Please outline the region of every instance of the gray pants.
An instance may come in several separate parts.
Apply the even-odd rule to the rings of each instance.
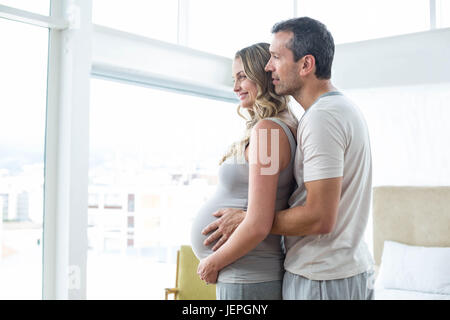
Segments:
[[[276,281],[272,281],[257,283],[229,283],[217,282],[216,287],[216,299],[219,300],[282,300],[282,280],[278,280]]]
[[[302,276],[285,271],[283,282],[283,299],[286,300],[374,300],[373,279],[373,272],[371,271],[362,273],[348,278],[331,280],[310,280]]]

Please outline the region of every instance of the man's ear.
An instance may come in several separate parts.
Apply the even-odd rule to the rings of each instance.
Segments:
[[[306,76],[308,75],[315,70],[315,59],[313,55],[306,55],[301,59],[302,61],[301,62],[300,75],[302,76]]]

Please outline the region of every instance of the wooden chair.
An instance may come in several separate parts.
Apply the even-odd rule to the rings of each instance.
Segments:
[[[165,300],[168,300],[169,294],[173,294],[175,300],[216,300],[216,286],[212,284],[206,285],[205,282],[200,279],[197,274],[197,269],[199,261],[193,252],[191,246],[186,245],[182,245],[177,253],[177,264],[175,288],[165,288]]]

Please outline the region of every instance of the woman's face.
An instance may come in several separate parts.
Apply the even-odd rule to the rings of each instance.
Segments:
[[[236,58],[233,63],[232,70],[233,77],[234,83],[234,91],[237,95],[241,102],[241,107],[246,108],[253,108],[257,95],[257,88],[256,83],[251,80],[247,78],[246,74],[245,74],[242,62],[240,58]]]

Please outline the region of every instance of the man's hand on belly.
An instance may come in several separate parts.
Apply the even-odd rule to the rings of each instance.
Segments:
[[[214,232],[204,241],[204,245],[209,245],[215,241],[218,240],[216,244],[213,246],[212,250],[215,251],[223,245],[229,238],[234,231],[243,220],[245,216],[246,212],[241,209],[231,208],[227,208],[225,209],[221,209],[213,213],[213,216],[217,217],[218,219],[207,226],[202,230],[202,234],[206,235],[212,232]]]

